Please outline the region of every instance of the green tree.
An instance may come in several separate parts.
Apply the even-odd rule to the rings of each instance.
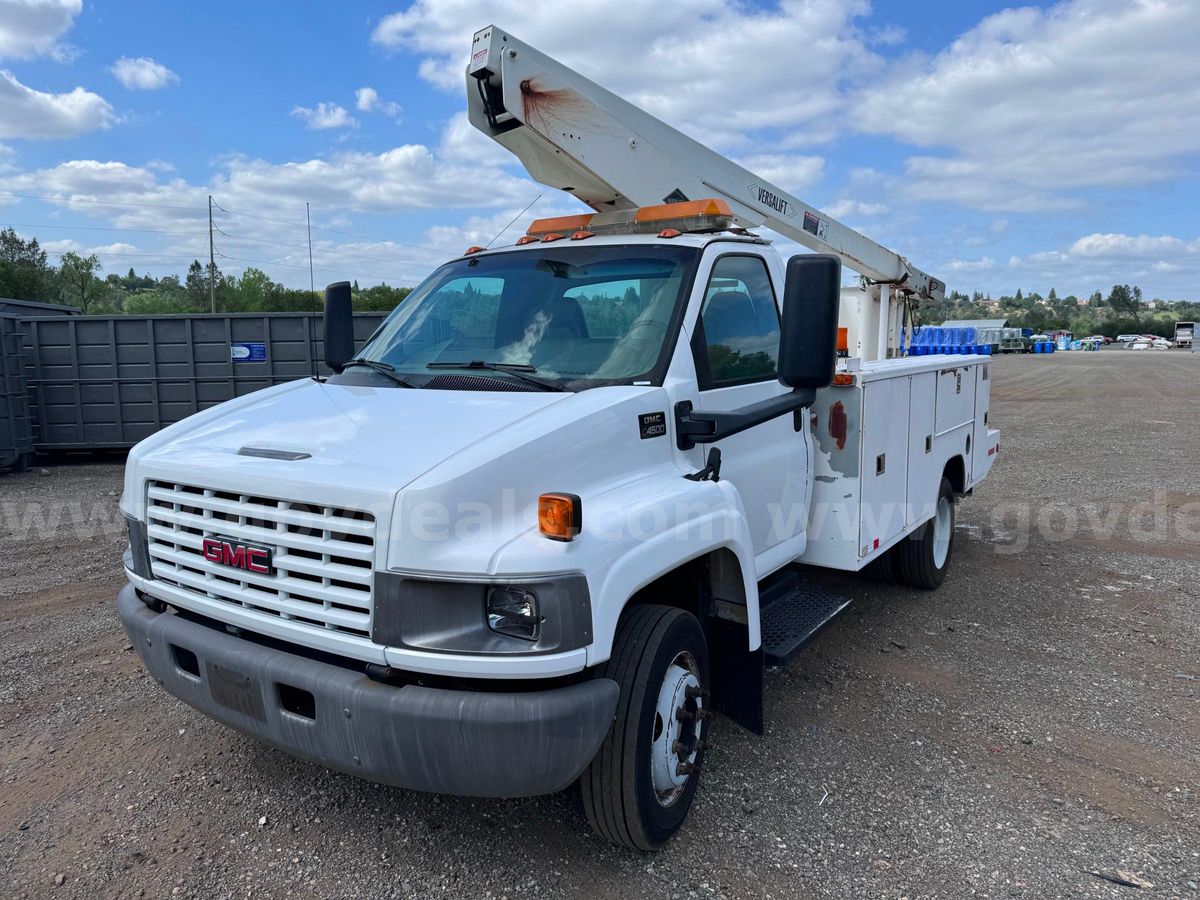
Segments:
[[[86,314],[90,311],[89,307],[105,293],[103,283],[97,276],[103,267],[95,254],[84,257],[70,250],[62,255],[59,271],[59,279],[60,295],[68,304],[77,306]]]
[[[210,293],[210,283],[214,286],[216,303],[218,310],[225,308],[223,294],[225,279],[219,267],[214,267],[212,273],[197,260],[193,260],[188,269],[185,283],[190,303],[198,309],[206,311],[211,310]]]
[[[180,314],[203,312],[192,306],[189,296],[184,291],[167,291],[152,289],[129,295],[124,301],[123,312],[132,315]]]
[[[54,288],[54,271],[48,266],[46,252],[42,250],[35,237],[24,241],[11,227],[0,231],[0,297],[41,302],[55,302],[57,298]]]
[[[232,296],[228,298],[227,308],[233,311],[277,311],[273,301],[281,288],[264,272],[259,268],[247,267],[232,286]]]
[[[1132,318],[1136,326],[1140,319],[1140,289],[1132,288],[1128,285],[1114,285],[1106,301],[1107,305],[1112,312],[1114,316],[1123,316]]]

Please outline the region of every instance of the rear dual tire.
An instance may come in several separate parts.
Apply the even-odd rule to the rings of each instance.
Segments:
[[[944,580],[949,569],[952,556],[956,516],[956,505],[954,492],[949,480],[942,477],[933,517],[890,551],[893,575],[899,583],[916,589],[933,590],[940,586]]]

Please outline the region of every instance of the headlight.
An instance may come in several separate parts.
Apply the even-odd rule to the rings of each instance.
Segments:
[[[539,639],[542,620],[539,613],[537,596],[532,591],[518,587],[493,587],[488,590],[487,601],[487,619],[489,627],[495,632],[532,641]]]

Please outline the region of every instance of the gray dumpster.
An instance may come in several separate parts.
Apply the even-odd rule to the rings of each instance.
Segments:
[[[316,313],[214,314],[210,315],[23,317],[20,321],[23,330],[34,447],[39,451],[127,448],[164,427],[201,410],[266,387],[328,371],[323,365],[323,317]],[[383,320],[385,313],[355,314],[355,336],[360,345]]]
[[[57,304],[13,299],[0,297],[0,314],[8,314],[22,317],[37,316],[59,316],[80,315],[82,311],[78,308]]]
[[[24,366],[20,320],[15,316],[0,313],[0,469],[23,469],[32,453],[33,446],[26,385],[24,377]]]

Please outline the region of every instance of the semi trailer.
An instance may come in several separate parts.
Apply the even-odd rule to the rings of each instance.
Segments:
[[[856,572],[875,564],[914,589],[937,589],[953,561],[956,504],[984,479],[1000,448],[989,419],[990,367],[986,356],[900,356],[914,307],[945,287],[907,261],[494,26],[475,33],[466,79],[470,122],[516,155],[534,179],[574,195],[592,212],[535,221],[511,247],[472,248],[435,270],[354,353],[347,283],[326,289],[325,358],[333,374],[280,385],[214,407],[152,435],[129,453],[121,505],[130,536],[117,612],[148,670],[171,694],[230,727],[325,767],[408,789],[488,797],[532,796],[579,786],[592,829],[618,844],[652,851],[679,830],[694,799],[716,718],[762,733],[764,671],[795,656],[848,602],[802,577],[808,566]],[[760,226],[815,250],[782,259]],[[843,264],[862,278],[844,287]]]

